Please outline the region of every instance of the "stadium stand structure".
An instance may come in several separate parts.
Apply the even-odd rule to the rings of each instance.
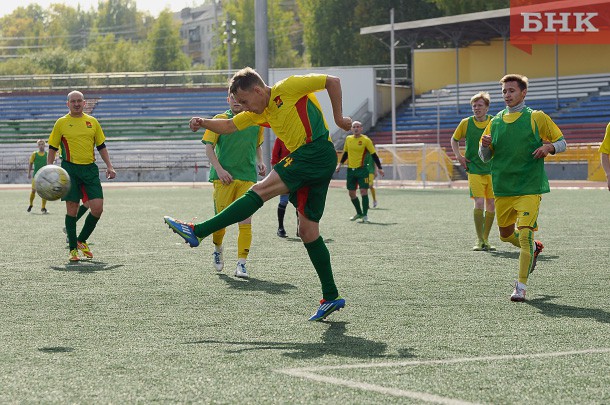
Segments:
[[[603,138],[605,127],[609,120],[607,111],[610,106],[610,74],[596,74],[592,75],[567,76],[560,77],[558,83],[554,77],[548,78],[531,79],[526,102],[530,108],[546,111],[561,128],[569,144],[586,144],[600,142]],[[490,93],[492,101],[488,112],[493,115],[504,108],[499,82],[481,82],[479,83],[459,84],[459,104],[457,100],[457,85],[451,85],[444,87],[450,95],[440,96],[432,92],[424,93],[417,97],[414,104],[406,103],[397,109],[396,128],[396,142],[401,144],[416,143],[437,143],[437,130],[439,134],[440,143],[450,158],[456,162],[450,144],[450,139],[460,120],[473,114],[470,107],[470,97],[480,91],[486,91]],[[383,117],[369,132],[375,143],[391,143],[391,120]],[[440,124],[437,129],[437,107],[440,112]]]
[[[100,121],[109,143],[113,164],[120,170],[144,170],[153,171],[162,167],[191,169],[195,167],[207,167],[208,162],[200,142],[202,133],[193,134],[188,127],[188,118],[195,116],[211,117],[227,109],[226,90],[218,88],[195,91],[166,90],[144,91],[93,91],[85,93],[88,103],[86,112],[90,113]],[[27,169],[27,159],[37,139],[47,139],[57,118],[66,114],[66,93],[59,94],[33,93],[0,95],[0,165],[4,171]]]

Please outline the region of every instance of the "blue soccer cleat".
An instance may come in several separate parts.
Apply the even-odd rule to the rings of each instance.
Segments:
[[[194,230],[194,225],[191,223],[186,223],[168,216],[164,216],[164,221],[174,233],[176,233],[184,239],[186,243],[188,243],[190,247],[197,247],[200,243],[200,239],[195,235]]]
[[[345,306],[345,300],[339,296],[337,299],[328,301],[324,300],[320,300],[320,306],[314,315],[309,318],[309,321],[321,321],[325,319],[329,315],[333,312],[339,310]]]

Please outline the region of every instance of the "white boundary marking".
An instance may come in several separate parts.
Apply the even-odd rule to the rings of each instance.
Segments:
[[[442,404],[461,405],[471,405],[472,403],[460,400],[426,393],[389,388],[378,385],[326,376],[316,373],[329,370],[364,369],[391,367],[404,367],[420,365],[454,364],[471,362],[547,358],[587,354],[610,353],[610,348],[591,349],[556,352],[509,355],[505,355],[459,358],[432,360],[418,360],[399,362],[347,364],[334,366],[326,366],[279,369],[274,371],[296,377],[337,385],[385,394],[400,397],[406,397],[417,400]]]

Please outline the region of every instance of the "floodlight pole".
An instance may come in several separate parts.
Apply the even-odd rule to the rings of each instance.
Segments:
[[[394,19],[394,7],[390,11],[390,15],[391,31],[390,35],[391,65],[391,103],[392,125],[392,144],[395,145],[396,143],[396,105],[395,82],[395,42]]]

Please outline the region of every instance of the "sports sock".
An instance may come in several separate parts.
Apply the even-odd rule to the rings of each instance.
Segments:
[[[278,222],[278,228],[284,228],[284,218],[286,209],[286,205],[278,204],[277,212]]]
[[[233,202],[229,206],[213,217],[203,222],[194,225],[194,232],[197,237],[204,238],[216,231],[238,222],[242,221],[251,216],[259,209],[263,206],[264,202],[258,194],[252,190],[248,190],[244,195]]]
[[[516,231],[510,236],[505,238],[505,237],[500,236],[500,238],[503,242],[507,242],[512,244],[515,246],[520,248],[521,247],[520,240],[520,233]]]
[[[376,198],[376,190],[375,188],[371,186],[369,189],[369,191],[371,194],[373,201],[377,201]]]
[[[66,233],[68,238],[69,244],[69,250],[76,249],[77,245],[76,226],[76,217],[65,215],[65,223]]]
[[[95,228],[97,223],[100,219],[97,217],[93,216],[93,214],[89,213],[86,218],[82,229],[79,235],[78,236],[78,241],[82,242],[86,242],[89,237]]]
[[[533,231],[528,228],[523,228],[520,230],[519,239],[521,246],[519,260],[519,270],[518,281],[525,284],[527,283],[528,277],[532,266],[535,244],[533,236]]]
[[[36,193],[35,191],[31,191],[29,201],[29,205],[32,206],[33,204],[33,203]]]
[[[238,241],[238,259],[247,259],[251,245],[252,239],[252,224],[239,224]]]
[[[355,197],[357,198],[351,199],[351,201],[354,206],[356,210],[357,215],[362,215],[362,211],[360,206],[360,202],[358,198],[359,197]]]
[[[46,199],[42,199],[41,208],[41,209],[45,209],[46,207],[47,200]]]
[[[226,232],[226,228],[223,228],[213,233],[213,244],[216,246],[221,246],[223,242],[224,236]]]
[[[495,212],[493,212],[485,211],[484,226],[483,233],[484,241],[488,241],[491,229],[492,228],[495,216]]]
[[[321,235],[319,238],[312,242],[304,243],[305,248],[306,248],[311,261],[317,273],[321,283],[322,289],[323,299],[328,300],[335,300],[338,296],[338,291],[334,281],[329,252]]]
[[[475,227],[475,229],[479,243],[481,243],[485,240],[483,236],[484,226],[484,213],[482,209],[475,208],[473,212],[474,221]]]
[[[76,217],[77,221],[88,211],[88,208],[86,206],[82,205],[80,205],[78,210],[77,215]]]
[[[369,206],[369,199],[368,194],[362,196],[362,214],[366,216],[368,212]]]

